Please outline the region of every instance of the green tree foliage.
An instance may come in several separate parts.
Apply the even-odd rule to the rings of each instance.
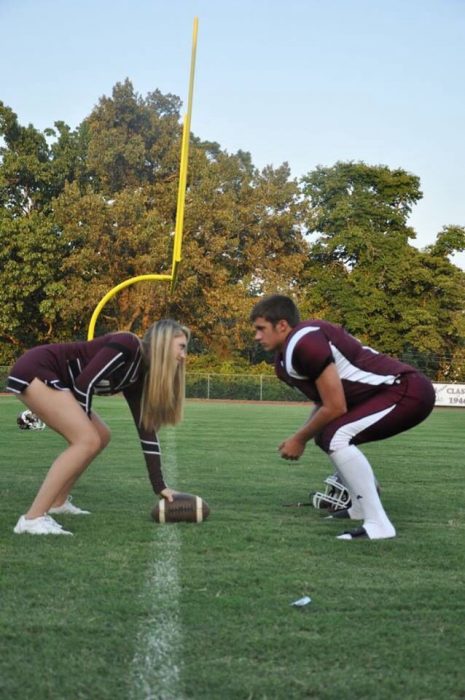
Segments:
[[[305,302],[309,310],[343,324],[364,341],[388,352],[403,356],[419,364],[432,356],[449,355],[463,340],[464,274],[450,262],[447,256],[463,247],[463,228],[450,226],[439,235],[435,245],[421,252],[408,243],[416,234],[406,223],[412,207],[422,197],[418,178],[402,170],[391,170],[385,166],[370,166],[363,163],[338,163],[331,168],[318,168],[303,179],[303,191],[308,200],[308,231],[318,236],[312,244],[306,274],[307,285]]]
[[[9,304],[5,304],[1,332],[10,346],[5,358],[36,342],[85,337],[91,314],[102,297],[119,282],[143,273],[170,273],[173,233],[175,227],[181,133],[179,98],[156,91],[141,99],[129,81],[115,85],[111,97],[102,97],[93,111],[74,133],[61,122],[44,134],[18,126],[16,116],[6,107],[3,131],[6,143],[0,170],[7,200],[5,235],[14,247],[13,270],[6,282]],[[210,349],[226,357],[251,345],[247,319],[252,293],[280,288],[286,291],[296,284],[306,259],[306,245],[301,233],[298,184],[290,179],[289,166],[257,172],[248,153],[226,154],[219,145],[192,138],[185,216],[182,279],[172,296],[166,283],[131,285],[106,305],[99,318],[97,332],[124,327],[140,333],[153,319],[167,315],[180,317],[193,328],[199,350]],[[30,277],[31,265],[26,265],[32,245],[43,257],[44,274]],[[30,292],[31,278],[38,289],[34,304]],[[23,294],[30,301],[19,308],[18,299]],[[26,163],[20,172],[17,163],[21,157]],[[19,333],[28,318],[28,333]],[[17,230],[35,231],[21,237]],[[5,258],[12,257],[5,247]],[[37,216],[44,217],[39,227]]]
[[[149,184],[162,183],[177,177],[179,158],[179,141],[181,134],[179,124],[181,101],[173,95],[164,96],[158,91],[151,93],[144,99],[135,92],[130,81],[114,86],[111,98],[103,97],[86,121],[86,125],[89,132],[89,144],[87,160],[87,167],[96,176],[98,189],[105,197],[126,189],[130,190]]]
[[[225,357],[239,350],[252,351],[248,318],[252,297],[257,293],[274,291],[278,288],[289,292],[305,263],[307,251],[299,226],[299,190],[296,182],[289,179],[289,170],[286,164],[279,169],[265,168],[261,173],[252,166],[249,154],[242,152],[232,155],[197,144],[192,166],[193,177],[188,194],[182,282],[176,292],[176,303],[197,333],[202,345]]]
[[[84,131],[71,132],[62,122],[57,122],[56,129],[41,133],[31,125],[24,127],[18,123],[17,117],[11,109],[0,103],[0,135],[4,141],[0,149],[0,266],[1,274],[0,297],[0,362],[10,362],[21,350],[35,343],[58,338],[53,326],[54,306],[65,289],[62,271],[62,261],[68,253],[54,219],[54,199],[63,188],[65,182],[74,178],[82,179],[82,169],[85,139]],[[54,139],[51,146],[48,139]]]
[[[216,144],[192,140],[184,229],[182,280],[170,297],[168,285],[161,283],[137,285],[122,292],[106,306],[99,319],[99,331],[122,327],[140,331],[154,318],[167,314],[180,317],[193,328],[199,348],[207,348],[226,356],[243,347],[250,337],[246,308],[253,288],[271,289],[279,284],[288,289],[288,281],[303,268],[306,255],[305,245],[298,226],[298,185],[290,179],[287,165],[275,171],[269,167],[260,173],[254,168],[248,153],[227,154]],[[120,281],[140,274],[170,272],[172,236],[175,227],[181,130],[178,99],[153,93],[144,100],[135,94],[130,82],[114,88],[112,98],[102,98],[86,122],[89,135],[89,167],[95,182],[84,191],[73,182],[55,201],[55,218],[70,251],[64,263],[66,278],[76,295],[62,298],[63,315],[76,326],[84,308],[88,315],[107,291]]]
[[[435,357],[437,376],[450,376],[465,358],[463,313],[464,275],[448,258],[465,247],[465,230],[459,226],[445,226],[434,244],[421,252],[411,245],[416,233],[407,224],[412,209],[422,196],[418,178],[402,170],[356,163],[342,163],[310,172],[300,183],[292,178],[287,164],[257,170],[248,152],[227,153],[219,144],[191,136],[184,228],[183,256],[177,285],[171,295],[168,283],[139,283],[125,289],[105,306],[99,317],[96,333],[128,328],[140,334],[156,317],[173,316],[188,324],[194,332],[193,350],[225,362],[264,359],[255,348],[247,316],[257,295],[279,291],[294,296],[305,314],[324,317],[344,324],[357,336],[383,350],[407,357],[421,366]],[[141,98],[129,80],[116,84],[110,97],[104,96],[75,131],[59,120],[42,134],[31,125],[22,127],[11,109],[0,103],[0,340],[0,364],[6,364],[35,343],[85,338],[93,309],[108,291],[123,280],[146,273],[170,273],[176,214],[182,129],[179,97],[155,91]]]

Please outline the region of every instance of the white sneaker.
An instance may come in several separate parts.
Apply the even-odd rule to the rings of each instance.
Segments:
[[[70,495],[67,500],[60,506],[50,508],[48,512],[54,514],[64,514],[81,515],[90,514],[90,511],[84,510],[72,504],[72,498]]]
[[[63,529],[54,519],[47,515],[41,516],[33,519],[29,519],[22,515],[19,519],[14,529],[14,533],[19,534],[26,533],[36,535],[46,535],[50,534],[57,535],[72,535],[72,533]]]

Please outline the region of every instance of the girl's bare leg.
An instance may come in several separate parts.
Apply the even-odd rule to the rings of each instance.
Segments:
[[[108,444],[110,440],[111,434],[109,429],[102,419],[94,412],[92,412],[91,419],[92,423],[98,432],[101,440],[101,447],[99,452],[103,450]],[[58,507],[64,504],[70,493],[74,484],[81,474],[78,473],[68,481],[52,503],[52,507]]]
[[[64,493],[68,496],[69,490],[76,480],[107,443],[103,438],[104,433],[102,421],[89,419],[70,391],[61,391],[50,388],[36,378],[21,395],[21,400],[52,429],[63,436],[69,445],[53,462],[26,516],[32,519],[46,514],[53,504],[58,504]]]

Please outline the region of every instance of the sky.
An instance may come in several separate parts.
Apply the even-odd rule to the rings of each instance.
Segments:
[[[255,166],[290,164],[292,177],[300,177],[319,166],[331,167],[338,161],[356,161],[404,169],[420,177],[423,199],[416,205],[408,222],[418,234],[414,244],[421,248],[432,243],[444,225],[465,225],[465,86],[465,0],[78,0],[0,0],[0,99],[16,113],[21,124],[43,130],[61,119],[74,129],[92,110],[101,96],[110,95],[115,84],[129,78],[142,98],[155,89],[179,96],[187,106],[194,17],[199,23],[191,131],[203,140],[217,141],[226,152],[249,151]],[[465,270],[465,252],[453,260]]]

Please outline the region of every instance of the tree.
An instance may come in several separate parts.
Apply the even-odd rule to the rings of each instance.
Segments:
[[[124,83],[117,83],[113,89],[111,98],[102,97],[97,105],[85,122],[89,133],[89,142],[87,168],[95,175],[97,183],[93,186],[108,197],[119,191],[162,182],[176,178],[178,173],[181,130],[179,126],[181,101],[173,95],[162,95],[158,90],[151,93],[144,99],[134,91],[132,83],[127,79]]]
[[[370,166],[363,163],[337,163],[333,168],[320,168],[303,178],[303,191],[308,200],[307,222],[310,232],[319,236],[311,246],[306,275],[307,283],[306,306],[314,311],[348,327],[350,331],[365,341],[388,352],[411,357],[446,353],[463,338],[459,312],[463,307],[463,273],[453,266],[447,258],[453,246],[463,242],[458,231],[452,230],[439,235],[436,246],[422,253],[408,243],[416,234],[406,223],[412,207],[421,197],[418,178],[401,170],[390,171],[386,166]],[[444,334],[445,326],[450,332]]]
[[[186,227],[182,268],[182,283],[176,290],[175,303],[194,328],[204,348],[209,348],[225,358],[240,353],[253,354],[253,344],[248,317],[253,298],[258,293],[273,291],[278,287],[287,292],[295,284],[305,263],[307,251],[299,223],[300,211],[300,195],[297,183],[289,178],[289,167],[285,164],[277,169],[269,167],[260,172],[252,165],[249,154],[240,151],[235,154],[228,154],[208,145],[197,144],[193,155],[191,169],[192,176],[186,205]]]
[[[1,275],[0,296],[0,364],[8,364],[25,348],[39,342],[44,342],[53,338],[52,329],[48,319],[47,307],[53,299],[57,302],[64,290],[64,285],[60,285],[56,267],[62,254],[60,241],[53,224],[42,212],[33,211],[26,216],[12,218],[7,211],[0,211],[0,263]]]
[[[297,220],[300,195],[297,184],[289,179],[289,168],[285,165],[276,170],[269,168],[260,173],[254,168],[249,153],[227,154],[216,144],[192,137],[185,211],[182,280],[170,297],[167,284],[138,284],[125,290],[106,306],[99,319],[98,332],[121,327],[139,331],[154,318],[166,315],[178,316],[192,327],[199,348],[210,347],[225,357],[251,343],[247,319],[251,296],[258,284],[261,289],[274,288],[278,283],[286,290],[306,259],[305,246]],[[84,194],[76,184],[66,188],[55,204],[55,218],[70,252],[64,264],[67,279],[78,292],[77,299],[64,298],[63,316],[69,321],[90,314],[97,303],[108,290],[123,279],[148,272],[170,272],[172,236],[175,227],[181,128],[178,122],[178,103],[169,96],[164,98],[158,93],[151,93],[145,100],[137,96],[128,81],[114,89],[112,98],[103,98],[87,120],[89,131],[89,162],[96,179]],[[132,161],[128,154],[135,154],[140,145],[142,149]]]
[[[317,168],[299,182],[291,178],[288,164],[257,170],[248,152],[227,153],[218,143],[202,140],[191,134],[184,227],[183,259],[174,293],[166,283],[138,283],[117,294],[99,315],[96,334],[123,328],[142,333],[154,319],[166,316],[179,318],[193,329],[195,351],[215,353],[223,359],[242,357],[258,360],[247,317],[257,295],[279,291],[294,296],[305,315],[318,315],[343,324],[366,342],[398,355],[413,356],[418,365],[437,357],[435,371],[446,377],[455,358],[465,357],[463,310],[464,276],[448,259],[454,252],[465,249],[465,230],[459,226],[443,227],[434,245],[420,252],[410,244],[416,233],[408,225],[408,216],[421,195],[419,179],[403,170],[357,163],[338,163],[331,168]],[[115,86],[110,97],[102,97],[89,116],[73,131],[60,120],[43,132],[19,124],[14,111],[0,103],[0,261],[2,280],[0,287],[0,362],[9,362],[31,344],[84,338],[95,306],[120,281],[146,273],[170,273],[176,216],[182,128],[179,97],[156,90],[141,98],[128,80]]]
[[[175,222],[180,140],[179,98],[154,91],[144,100],[135,93],[130,82],[115,85],[112,98],[103,98],[87,119],[73,132],[61,121],[42,133],[32,126],[22,127],[12,110],[0,103],[0,131],[4,144],[0,152],[1,251],[2,273],[0,332],[2,338],[1,361],[8,362],[24,348],[36,343],[85,336],[92,311],[105,293],[117,283],[132,276],[149,272],[168,272],[171,260],[171,237]],[[141,285],[123,292],[101,318],[101,329],[147,325],[153,310],[154,286]]]
[[[62,273],[62,261],[69,254],[53,218],[54,199],[63,189],[65,182],[75,179],[82,181],[85,146],[85,131],[72,132],[63,122],[56,122],[56,130],[48,129],[42,134],[31,125],[24,127],[19,124],[16,114],[0,102],[0,136],[4,137],[0,152],[0,267],[2,275],[0,289],[0,362],[9,363],[24,347],[55,338],[51,310],[65,290]]]
[[[302,179],[303,193],[308,198],[310,206],[307,222],[309,232],[321,234],[316,252],[322,260],[325,254],[328,260],[339,261],[349,268],[373,260],[379,251],[380,239],[394,240],[397,245],[405,245],[408,240],[415,237],[415,232],[406,224],[413,205],[422,198],[419,178],[400,169],[391,170],[386,166],[370,166],[364,163],[339,162],[331,168],[319,167]]]

